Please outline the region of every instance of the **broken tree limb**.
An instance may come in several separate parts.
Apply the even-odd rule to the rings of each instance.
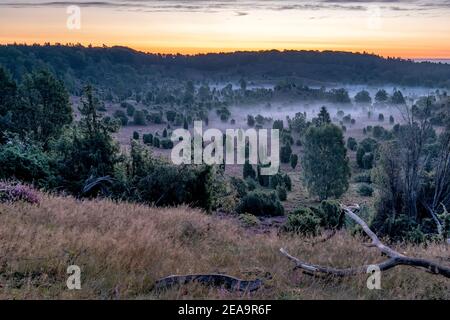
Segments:
[[[176,285],[184,285],[189,283],[196,282],[207,285],[218,287],[223,287],[230,291],[251,292],[255,291],[262,287],[263,283],[262,279],[250,280],[244,280],[230,276],[221,274],[192,274],[190,275],[172,275],[161,279],[157,281],[155,285],[156,289],[164,289],[169,288]]]
[[[371,238],[372,242],[371,246],[375,246],[383,253],[390,257],[402,257],[403,255],[392,249],[383,244],[376,235],[369,227],[364,220],[363,220],[356,214],[351,210],[354,209],[359,210],[359,206],[348,207],[340,205],[343,210],[344,210],[345,214],[353,220],[362,227],[363,231]]]
[[[305,262],[289,254],[285,249],[281,248],[280,252],[289,259],[295,263],[295,269],[301,269],[311,274],[324,274],[344,277],[345,276],[351,276],[364,273],[372,266],[377,266],[382,271],[388,270],[396,266],[401,265],[424,268],[428,272],[450,278],[450,267],[444,266],[432,261],[425,259],[407,257],[383,244],[372,230],[368,226],[353,210],[359,210],[359,206],[355,206],[351,207],[341,206],[347,216],[349,217],[361,226],[364,231],[372,240],[370,247],[376,247],[383,253],[390,258],[380,263],[350,268],[336,268],[326,267]]]
[[[402,257],[391,258],[379,263],[370,264],[351,268],[335,268],[306,263],[291,255],[287,251],[282,248],[280,252],[296,264],[295,269],[301,269],[306,271],[311,274],[319,273],[343,277],[367,273],[368,267],[376,266],[382,271],[386,271],[399,265],[403,265],[417,267],[421,267],[434,274],[440,274],[450,279],[450,268],[446,267],[425,259]]]

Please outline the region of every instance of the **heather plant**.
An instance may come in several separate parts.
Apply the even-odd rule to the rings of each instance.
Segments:
[[[37,191],[28,185],[17,183],[0,182],[0,203],[11,202],[15,202],[20,201],[27,202],[33,204],[39,204],[39,197]]]

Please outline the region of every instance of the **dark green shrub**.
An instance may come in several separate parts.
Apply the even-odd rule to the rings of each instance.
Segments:
[[[363,169],[367,169],[368,170],[373,168],[374,156],[372,152],[368,152],[364,154],[362,159]]]
[[[166,110],[166,117],[167,121],[172,122],[174,122],[176,118],[177,114],[176,112],[172,110],[168,110],[167,112]]]
[[[153,145],[153,134],[149,133],[147,134],[143,134],[143,142],[148,145]]]
[[[400,214],[394,218],[388,219],[384,219],[387,217],[381,217],[381,215],[376,215],[374,220],[371,225],[372,230],[377,230],[377,234],[380,236],[389,236],[392,241],[405,241],[417,243],[421,243],[425,240],[425,236],[421,230],[419,225],[412,219],[405,214]]]
[[[133,139],[135,140],[139,140],[140,136],[138,132],[136,131],[134,131],[133,134]]]
[[[290,164],[293,170],[294,169],[295,169],[298,163],[298,155],[296,154],[291,154],[290,160]]]
[[[41,148],[33,145],[14,140],[13,143],[9,143],[4,145],[0,145],[0,179],[18,179],[24,182],[34,183],[39,186],[46,186],[55,173],[51,169],[51,160],[47,154],[43,152]]]
[[[227,107],[223,106],[225,107],[222,107],[216,111],[222,122],[228,122],[229,118],[230,118],[231,114]]]
[[[284,185],[283,175],[281,173],[277,173],[277,174],[269,176],[269,186],[271,189],[275,189],[280,185]]]
[[[272,126],[273,129],[283,130],[284,127],[283,120],[275,120],[273,124],[273,128]]]
[[[128,116],[131,117],[133,117],[135,110],[134,106],[130,104],[128,104],[127,107],[126,111]]]
[[[160,140],[159,138],[155,136],[153,139],[153,146],[157,148],[160,148]]]
[[[268,165],[257,164],[257,179],[260,185],[264,187],[269,187],[270,183],[270,176],[264,175],[261,174],[261,168],[268,167]]]
[[[377,149],[378,145],[377,141],[371,138],[366,138],[360,142],[358,147],[356,157],[358,166],[361,168],[364,168],[363,158],[366,153],[372,153]]]
[[[282,144],[289,145],[287,144],[292,145],[294,142],[294,140],[289,131],[285,130],[284,129],[281,133],[281,138]]]
[[[212,178],[211,167],[205,166],[183,166],[161,165],[155,165],[148,173],[147,175],[139,179],[136,184],[136,195],[139,201],[160,206],[173,206],[181,204],[187,204],[202,208],[208,211],[211,209],[212,199]]]
[[[247,118],[247,124],[249,127],[253,127],[255,124],[255,119],[252,115],[248,115]]]
[[[255,118],[255,119],[257,123],[257,124],[262,125],[264,124],[265,120],[265,119],[262,115],[258,114]]]
[[[229,115],[224,113],[223,112],[220,116],[220,120],[223,122],[227,122],[229,118]]]
[[[114,118],[120,120],[122,126],[127,126],[128,122],[128,118],[126,114],[121,110],[116,110],[113,115]]]
[[[380,126],[377,126],[373,127],[373,133],[372,131],[373,137],[375,137],[377,139],[389,139],[390,137],[390,133],[384,128]]]
[[[327,229],[332,229],[340,226],[342,221],[340,220],[343,218],[342,211],[338,202],[333,200],[323,200],[319,206],[316,211],[317,215],[320,219],[320,225]]]
[[[289,214],[285,223],[283,229],[288,232],[292,232],[311,236],[315,236],[319,234],[321,219],[309,208],[300,208]]]
[[[248,213],[252,214],[256,216],[279,216],[284,214],[284,209],[279,200],[276,194],[272,193],[268,194],[256,191],[252,191],[247,194],[241,201],[237,209],[237,213]]]
[[[246,227],[255,227],[259,225],[260,224],[260,220],[255,216],[251,214],[240,214],[239,217],[239,221]]]
[[[372,187],[366,184],[363,184],[358,187],[358,194],[365,197],[370,197],[372,196],[374,191]]]
[[[283,177],[284,186],[285,186],[288,191],[291,191],[292,189],[292,183],[291,179],[288,174],[284,174]]]
[[[282,147],[281,146],[280,153],[280,161],[283,163],[289,163],[292,152],[292,149],[290,144],[287,144]]]
[[[143,126],[147,125],[146,124],[146,118],[145,113],[141,110],[136,110],[134,113],[133,119],[134,125]]]
[[[172,149],[173,147],[173,142],[169,139],[161,139],[160,142],[160,147],[163,149]]]
[[[176,126],[182,126],[184,122],[184,118],[182,114],[177,113],[175,117],[174,123],[172,123]]]
[[[239,197],[241,198],[248,194],[248,188],[246,182],[242,179],[234,177],[231,177],[231,183],[237,192]]]
[[[150,122],[156,124],[162,124],[162,122],[163,122],[161,113],[155,112],[151,113],[145,118]]]

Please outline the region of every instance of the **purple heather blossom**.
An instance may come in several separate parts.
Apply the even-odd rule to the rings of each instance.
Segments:
[[[0,202],[11,202],[22,201],[34,204],[40,203],[39,202],[38,192],[30,186],[18,183],[14,183],[0,182]]]

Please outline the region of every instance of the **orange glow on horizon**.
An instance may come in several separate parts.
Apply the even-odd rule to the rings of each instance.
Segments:
[[[70,30],[66,27],[67,15],[65,7],[36,8],[18,8],[0,7],[0,44],[23,43],[31,44],[58,43],[80,43],[86,46],[90,44],[94,46],[122,46],[149,53],[176,54],[195,54],[243,51],[276,50],[304,50],[360,52],[374,53],[383,57],[398,57],[408,59],[450,59],[450,20],[446,15],[436,16],[396,12],[383,13],[381,25],[375,28],[368,27],[367,12],[361,11],[306,10],[286,11],[255,10],[241,16],[232,11],[210,12],[144,12],[124,11],[91,7],[82,8],[82,22],[80,30]]]

